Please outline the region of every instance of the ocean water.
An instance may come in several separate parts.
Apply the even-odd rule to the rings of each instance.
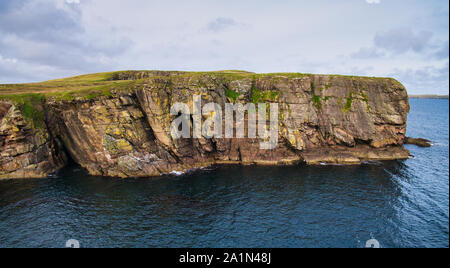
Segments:
[[[35,180],[14,180],[0,181],[0,247],[65,247],[67,239],[77,239],[82,247],[324,247],[364,247],[368,239],[377,239],[382,247],[449,247],[449,100],[426,100],[412,99],[408,130],[408,136],[428,138],[436,143],[431,149],[408,146],[415,158],[405,161],[376,162],[352,167],[341,166],[245,167],[215,167],[180,176],[171,175],[154,179],[115,179],[89,176],[85,171],[76,166],[67,167],[52,178]]]

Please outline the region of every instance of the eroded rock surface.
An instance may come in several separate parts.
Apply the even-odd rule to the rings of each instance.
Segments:
[[[89,102],[59,103],[49,103],[49,123],[52,127],[53,136],[62,142],[73,160],[85,168],[93,175],[99,175],[119,177],[137,177],[158,175],[168,170],[172,170],[172,166],[176,164],[175,160],[163,147],[158,144],[150,127],[134,96],[125,95],[115,98],[94,100]]]
[[[329,75],[248,75],[244,77],[232,77],[215,74],[189,75],[179,72],[123,72],[113,76],[112,80],[128,80],[139,79],[143,82],[128,90],[88,99],[59,100],[49,97],[42,104],[45,111],[45,127],[41,129],[30,127],[12,104],[4,103],[0,105],[0,146],[1,150],[0,167],[0,178],[31,177],[42,177],[60,168],[67,160],[60,151],[65,151],[75,161],[94,175],[121,177],[139,177],[152,176],[219,163],[261,164],[266,165],[292,164],[304,161],[309,164],[331,163],[356,164],[366,160],[408,159],[410,153],[404,149],[407,115],[409,111],[408,97],[405,88],[394,79],[333,76]],[[274,150],[261,150],[259,138],[172,139],[170,128],[171,123],[178,116],[170,115],[170,108],[175,102],[186,103],[192,108],[194,95],[201,95],[202,104],[213,102],[225,107],[225,103],[279,103],[279,144]]]
[[[60,151],[58,146],[51,137],[47,129],[34,127],[27,123],[19,110],[13,105],[9,103],[0,102],[0,179],[10,178],[40,178],[45,177],[60,168],[65,164],[66,160],[64,153]]]

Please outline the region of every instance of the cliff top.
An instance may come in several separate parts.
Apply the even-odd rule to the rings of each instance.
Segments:
[[[103,95],[109,95],[112,89],[117,91],[134,89],[136,85],[144,82],[146,78],[155,77],[198,77],[206,75],[212,75],[222,77],[230,81],[248,78],[278,77],[297,78],[308,76],[314,76],[313,74],[299,73],[274,73],[260,74],[236,70],[225,70],[223,71],[201,72],[162,71],[123,71],[99,73],[83,75],[67,78],[53,80],[35,83],[15,84],[0,84],[0,99],[5,99],[16,100],[25,97],[30,94],[41,94],[46,97],[54,97],[61,100],[70,100],[79,97],[90,99]],[[356,76],[328,75],[335,77],[344,77],[350,79],[391,79],[389,78],[367,77]]]

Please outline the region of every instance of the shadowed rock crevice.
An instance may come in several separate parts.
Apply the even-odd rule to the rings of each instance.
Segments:
[[[8,112],[11,107],[11,104],[5,103],[0,102],[0,122],[1,122]]]

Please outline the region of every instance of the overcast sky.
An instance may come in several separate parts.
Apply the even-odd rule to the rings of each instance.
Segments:
[[[426,93],[449,94],[449,6],[447,0],[261,0],[127,0],[0,0],[0,83],[26,82],[39,81],[95,72],[136,69],[141,70],[185,70],[189,71],[235,69],[257,72],[291,72],[344,74],[393,77],[404,83],[410,94]]]

